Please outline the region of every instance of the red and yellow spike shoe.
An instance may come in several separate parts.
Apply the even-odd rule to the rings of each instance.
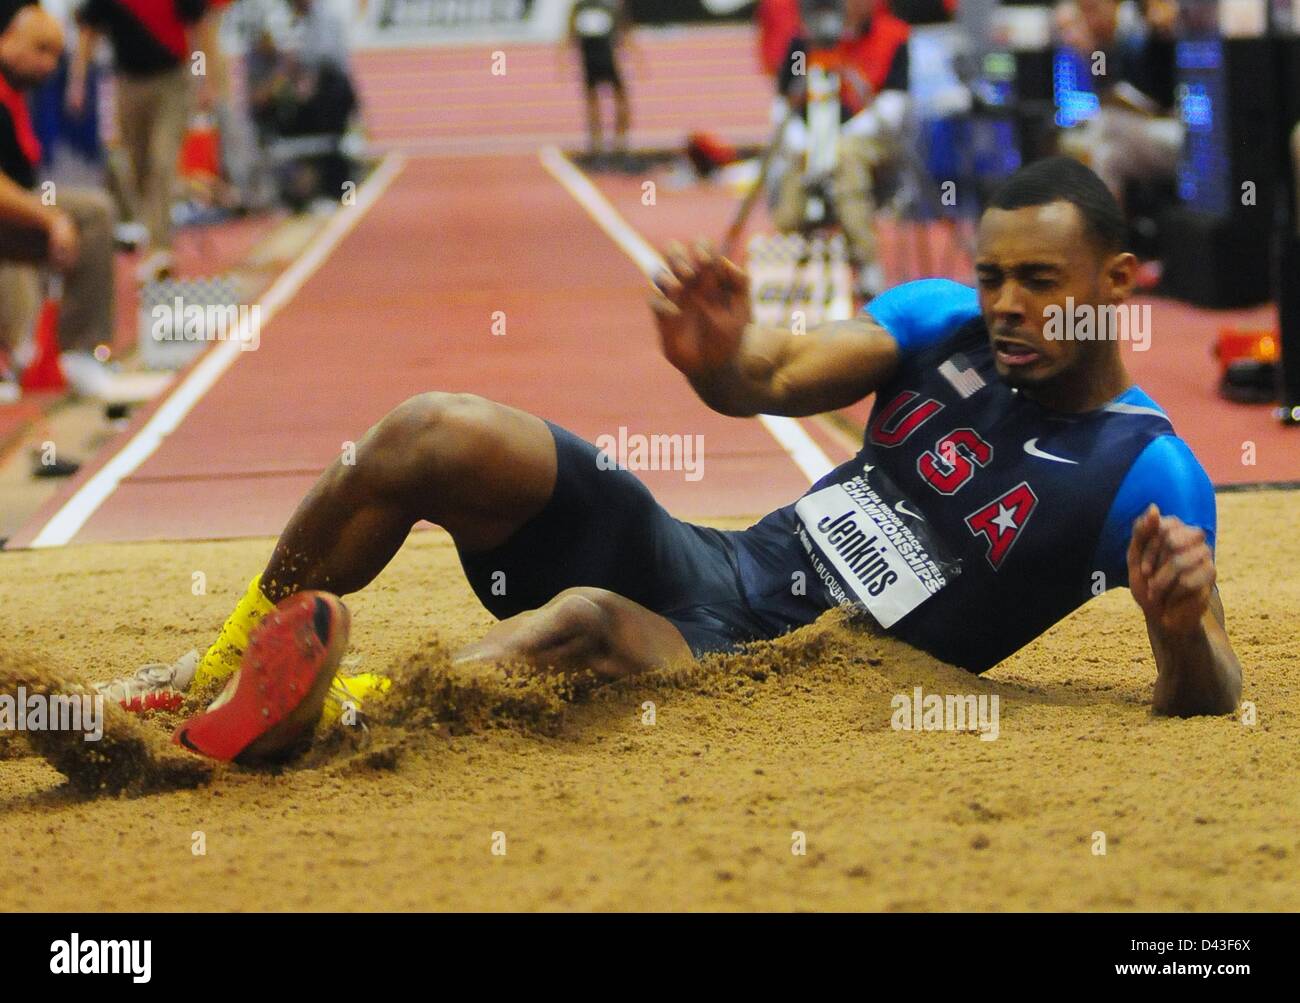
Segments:
[[[207,710],[182,724],[173,735],[173,741],[189,750],[222,761],[235,761],[243,764],[282,758],[309,740],[347,645],[350,616],[340,600],[329,593],[308,591],[285,598],[254,630],[237,673]]]

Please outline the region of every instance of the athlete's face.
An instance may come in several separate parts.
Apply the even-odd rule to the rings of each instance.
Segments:
[[[1062,316],[1070,307],[1097,306],[1120,303],[1131,287],[1131,254],[1104,254],[1087,233],[1079,210],[1067,201],[1010,210],[988,209],[980,220],[977,246],[976,269],[982,314],[988,327],[998,373],[1010,386],[1043,386],[1081,368],[1102,351],[1113,349],[1113,343],[1045,337],[1044,329],[1053,313]]]

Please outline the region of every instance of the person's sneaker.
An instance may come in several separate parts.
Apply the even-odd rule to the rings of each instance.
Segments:
[[[76,474],[80,469],[81,464],[77,461],[58,456],[49,457],[41,451],[33,450],[32,477],[40,479],[70,477]]]
[[[114,228],[114,242],[121,249],[131,251],[135,250],[148,241],[148,230],[142,223],[131,221],[125,221],[117,224]]]
[[[136,280],[142,284],[172,277],[174,273],[174,262],[170,252],[163,250],[156,250],[147,255],[136,268]]]
[[[350,618],[340,599],[327,593],[309,591],[296,594],[282,601],[254,630],[238,671],[207,710],[183,723],[173,735],[173,741],[191,751],[219,760],[244,764],[286,757],[310,739],[314,727],[320,717],[336,671],[347,647]]]
[[[193,678],[199,659],[198,650],[192,650],[171,664],[153,663],[142,666],[131,676],[94,684],[93,688],[97,693],[131,711],[138,712],[155,709],[177,709]]]
[[[95,358],[92,353],[81,351],[65,351],[60,354],[60,364],[69,383],[77,394],[84,397],[103,399],[107,397],[113,385],[115,373],[109,366]]]
[[[311,200],[305,209],[308,214],[315,217],[324,219],[333,216],[340,206],[337,199],[321,196]]]
[[[21,399],[22,394],[20,382],[11,362],[9,354],[4,348],[0,346],[0,404],[14,403]]]
[[[19,373],[30,365],[34,359],[36,353],[34,339],[27,338],[16,346],[11,353],[10,360],[12,369]]]

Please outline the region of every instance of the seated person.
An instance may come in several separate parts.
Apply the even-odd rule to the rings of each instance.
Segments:
[[[809,190],[825,186],[848,244],[851,261],[857,273],[860,294],[867,300],[884,287],[883,276],[878,261],[873,225],[875,207],[873,193],[874,171],[898,157],[898,136],[907,108],[908,66],[908,26],[890,13],[884,0],[849,0],[842,16],[836,4],[817,0],[805,6],[801,32],[793,41],[778,80],[777,116],[791,115],[783,136],[783,155],[788,165],[778,181],[772,216],[776,227],[786,233],[806,227]],[[808,98],[808,71],[815,66],[838,75],[840,85],[841,127],[830,178],[822,176],[816,167],[807,170],[809,133],[804,120]]]
[[[340,143],[359,104],[350,74],[343,21],[326,4],[316,0],[292,0],[301,40],[293,52],[277,50],[267,33],[261,32],[249,56],[250,90],[253,117],[262,140],[326,138],[326,148],[292,160],[284,180],[284,194],[291,205],[299,208],[316,196],[337,199],[353,172],[350,160],[340,149]]]
[[[1061,151],[1091,166],[1123,206],[1128,182],[1173,178],[1182,149],[1184,132],[1182,124],[1173,114],[1175,77],[1174,46],[1178,11],[1177,0],[1143,0],[1141,6],[1109,0],[1068,0],[1057,7],[1057,30],[1062,42],[1079,53],[1091,69],[1101,108],[1088,122],[1062,135]]]
[[[36,192],[42,149],[30,119],[25,93],[45,81],[55,70],[64,47],[60,23],[38,6],[30,4],[10,9],[7,23],[0,15],[0,259],[0,347],[10,353],[20,350],[30,333],[41,302],[40,268],[49,268],[62,275],[65,283],[59,331],[69,377],[83,391],[91,387],[97,366],[91,353],[100,344],[111,344],[115,312],[113,257],[113,213],[110,199],[103,193],[60,185]]]

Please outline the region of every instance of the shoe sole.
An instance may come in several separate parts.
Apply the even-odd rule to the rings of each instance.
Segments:
[[[254,629],[230,698],[179,726],[172,741],[198,754],[243,765],[286,758],[308,739],[321,715],[329,688],[347,647],[350,617],[339,598],[324,592],[302,592],[285,599]],[[285,652],[282,637],[287,634],[294,639],[293,648]]]

